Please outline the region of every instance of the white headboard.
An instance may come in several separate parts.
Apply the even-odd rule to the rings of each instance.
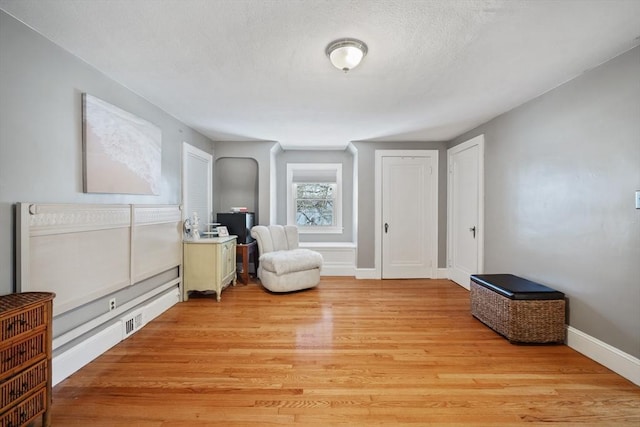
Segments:
[[[19,292],[34,291],[46,291],[55,292],[54,315],[58,315],[174,267],[182,264],[182,227],[180,206],[174,205],[107,205],[18,203],[17,218],[17,287]]]

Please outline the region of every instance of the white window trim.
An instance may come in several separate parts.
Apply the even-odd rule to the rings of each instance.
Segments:
[[[287,225],[296,225],[295,214],[295,208],[293,186],[293,179],[295,171],[331,171],[336,173],[336,190],[334,212],[336,226],[298,226],[299,233],[304,234],[339,234],[343,233],[342,218],[342,164],[338,163],[287,163]]]

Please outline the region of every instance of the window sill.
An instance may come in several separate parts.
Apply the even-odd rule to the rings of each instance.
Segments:
[[[326,249],[356,249],[356,244],[352,242],[299,242],[299,247],[303,248]]]
[[[343,234],[343,227],[308,227],[298,226],[298,230],[299,234]]]

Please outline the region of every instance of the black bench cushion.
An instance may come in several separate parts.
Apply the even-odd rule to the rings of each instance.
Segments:
[[[494,291],[510,299],[517,300],[551,300],[564,299],[564,294],[548,287],[528,280],[511,274],[484,274],[482,275],[472,275],[471,280],[478,284]]]

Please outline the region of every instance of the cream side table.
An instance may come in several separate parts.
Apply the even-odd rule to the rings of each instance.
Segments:
[[[236,236],[201,238],[197,240],[187,240],[183,241],[184,257],[183,263],[184,267],[183,301],[187,301],[189,291],[198,291],[215,290],[217,301],[220,301],[222,289],[230,284],[235,286],[236,282]]]

